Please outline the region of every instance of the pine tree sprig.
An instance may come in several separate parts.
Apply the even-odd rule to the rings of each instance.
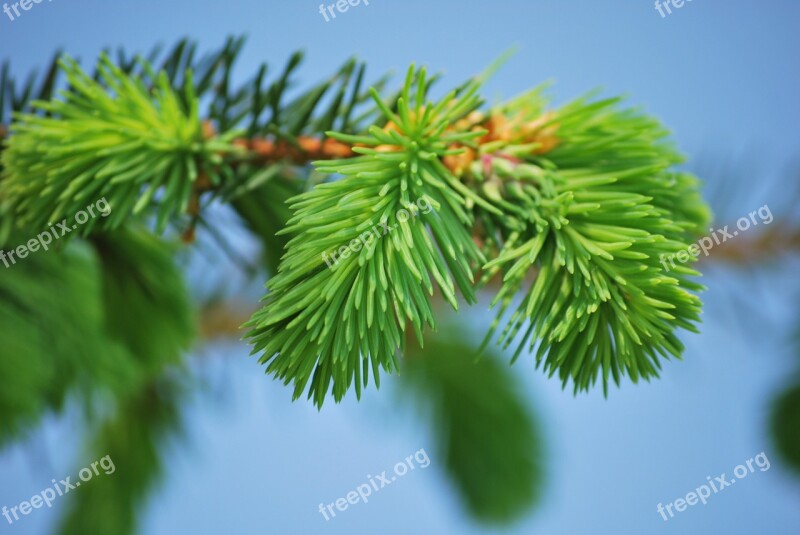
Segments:
[[[458,307],[456,289],[470,302],[474,302],[472,271],[484,260],[471,238],[467,194],[483,202],[460,183],[440,161],[450,150],[446,130],[480,104],[474,85],[457,95],[450,94],[436,104],[426,101],[427,83],[425,71],[411,68],[394,112],[373,89],[373,98],[388,122],[382,129],[374,125],[365,136],[330,133],[333,139],[359,144],[352,150],[359,155],[349,159],[316,162],[318,172],[343,176],[290,200],[293,215],[283,232],[293,235],[276,276],[267,283],[266,305],[248,323],[250,339],[269,373],[295,385],[295,398],[309,385],[309,396],[321,407],[332,381],[334,398],[339,401],[354,381],[357,396],[368,383],[370,367],[377,385],[380,367],[389,373],[398,367],[397,354],[403,348],[406,323],[410,324],[421,344],[425,325],[436,328],[430,300],[436,287],[454,308]],[[360,250],[345,254],[328,268],[326,257],[352,245]]]
[[[587,390],[601,376],[605,393],[610,377],[617,385],[625,374],[635,381],[657,376],[661,358],[680,357],[683,347],[674,331],[680,327],[695,332],[702,304],[695,293],[703,288],[690,278],[700,274],[687,266],[668,266],[661,260],[687,248],[693,237],[703,231],[709,213],[699,194],[696,178],[669,170],[682,159],[664,139],[667,134],[658,122],[635,110],[620,108],[620,100],[583,98],[550,113],[539,90],[494,111],[495,123],[506,132],[496,133],[488,154],[480,153],[465,174],[465,179],[491,185],[488,196],[508,211],[502,219],[486,213],[477,217],[496,232],[486,241],[497,246],[497,256],[485,266],[484,281],[501,272],[503,283],[493,302],[500,309],[485,342],[490,340],[503,320],[505,325],[497,340],[506,347],[516,344],[515,360],[527,348],[550,375],[557,373],[565,386],[571,379],[575,390]],[[521,149],[511,131],[537,137],[536,150]],[[520,293],[524,297],[510,316],[506,314]]]
[[[0,183],[0,196],[3,212],[16,219],[18,225],[41,230],[63,218],[71,217],[99,198],[105,198],[113,210],[109,217],[91,219],[79,229],[85,236],[95,228],[106,230],[117,228],[132,216],[154,209],[157,230],[163,231],[170,218],[187,212],[197,181],[221,182],[222,154],[236,150],[225,137],[205,139],[190,73],[180,98],[170,85],[165,72],[161,72],[152,91],[139,79],[127,75],[104,54],[98,65],[100,82],[93,79],[68,57],[62,58],[60,65],[71,88],[61,92],[62,100],[33,102],[33,112],[16,115],[7,149],[3,153],[4,178]]]
[[[584,391],[601,377],[604,387],[626,375],[635,380],[656,376],[662,359],[681,355],[676,329],[696,330],[700,311],[698,273],[687,264],[667,267],[662,258],[686,249],[710,218],[695,177],[674,169],[682,160],[659,122],[615,99],[589,95],[557,109],[550,109],[542,86],[489,110],[482,110],[479,90],[488,73],[467,82],[434,103],[426,97],[435,78],[412,67],[400,91],[385,97],[386,77],[364,90],[364,65],[349,59],[328,79],[293,98],[286,98],[303,55],[296,53],[270,83],[266,64],[245,85],[233,86],[231,72],[243,42],[230,39],[221,50],[197,62],[194,43],[180,42],[156,69],[148,59],[119,57],[117,66],[104,54],[93,77],[67,57],[59,62],[69,87],[55,100],[28,103],[32,83],[11,104],[18,111],[1,160],[0,203],[2,225],[37,229],[78,212],[95,198],[106,198],[114,211],[108,218],[90,220],[80,231],[85,234],[121,227],[132,218],[150,217],[158,230],[184,215],[203,229],[211,223],[201,217],[201,195],[228,203],[271,252],[264,256],[276,274],[268,283],[264,307],[250,319],[248,336],[269,373],[295,386],[295,399],[305,391],[320,406],[332,384],[338,402],[354,382],[359,396],[371,372],[377,384],[380,370],[396,371],[408,325],[422,344],[425,327],[436,328],[430,298],[437,292],[456,309],[460,298],[474,303],[476,289],[498,276],[503,280],[494,301],[499,313],[486,339],[516,347],[515,360],[526,348],[548,372]],[[200,95],[211,100],[206,120],[200,118]],[[49,74],[41,94],[52,92],[56,72]],[[286,252],[278,265],[275,250],[283,245]]]

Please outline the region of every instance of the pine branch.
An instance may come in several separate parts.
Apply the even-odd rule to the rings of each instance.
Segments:
[[[660,357],[680,356],[683,348],[673,331],[680,328],[696,331],[701,301],[690,292],[703,289],[689,278],[699,273],[684,266],[667,275],[659,262],[659,255],[680,251],[705,224],[709,214],[698,193],[695,178],[669,169],[681,159],[663,139],[667,133],[653,120],[633,110],[619,109],[619,99],[581,99],[557,111],[548,111],[539,89],[484,114],[475,110],[474,83],[466,100],[450,95],[434,106],[410,95],[413,76],[409,73],[397,113],[384,109],[388,122],[382,130],[373,125],[369,137],[330,133],[331,138],[352,143],[360,158],[316,166],[320,172],[345,176],[297,198],[289,230],[297,236],[288,245],[278,276],[269,281],[265,307],[252,317],[249,336],[269,373],[294,384],[297,398],[310,380],[309,395],[320,406],[332,381],[334,398],[339,401],[355,377],[356,395],[360,396],[359,373],[371,364],[377,380],[374,339],[385,341],[378,348],[384,370],[393,371],[402,344],[397,333],[409,321],[421,342],[423,323],[436,327],[425,300],[420,302],[418,285],[433,294],[428,268],[451,305],[457,306],[448,274],[437,266],[433,252],[425,252],[425,223],[434,235],[478,231],[484,255],[493,259],[484,266],[483,283],[502,272],[504,282],[494,302],[501,304],[498,318],[487,337],[487,342],[517,294],[526,295],[500,335],[501,344],[518,343],[515,357],[538,344],[537,361],[551,374],[557,372],[565,385],[572,378],[576,390],[587,390],[601,373],[605,390],[611,377],[618,385],[623,374],[635,381],[657,375]],[[419,220],[405,242],[412,260],[396,265],[381,261],[382,242],[351,257],[331,272],[320,261],[328,251],[357,238],[377,218],[388,218],[396,209],[397,186],[407,205],[410,195],[446,194],[436,205],[454,208],[432,220]],[[463,271],[451,269],[468,301],[472,301],[471,277],[477,257],[470,246],[457,251],[439,243],[446,260],[461,264]],[[421,310],[402,311],[403,303],[425,304]],[[521,290],[531,272],[537,277],[526,293]],[[449,111],[446,119],[427,121]],[[389,318],[373,327],[374,318]]]
[[[43,229],[63,218],[71,217],[97,198],[105,198],[114,209],[109,218],[92,218],[79,231],[86,236],[96,227],[105,230],[117,228],[131,216],[157,203],[157,229],[164,230],[169,217],[187,211],[192,193],[192,186],[200,177],[216,185],[222,181],[221,153],[234,150],[224,138],[204,140],[198,113],[198,104],[191,79],[187,79],[184,96],[189,106],[185,110],[162,71],[152,99],[147,86],[123,73],[104,55],[99,64],[100,77],[113,93],[89,77],[70,59],[63,59],[60,63],[73,90],[62,93],[65,100],[33,103],[35,109],[45,111],[50,115],[25,114],[17,116],[7,150],[3,152],[3,164],[8,170],[0,186],[5,212],[15,216],[22,225]],[[157,192],[163,189],[164,193],[158,202],[154,201]]]
[[[421,344],[423,325],[435,326],[428,296],[433,294],[434,281],[455,308],[455,286],[473,302],[471,264],[482,259],[464,226],[469,220],[459,183],[439,161],[448,153],[445,129],[477,105],[476,86],[457,97],[451,93],[436,105],[425,103],[426,73],[409,70],[397,114],[385,107],[376,92],[374,98],[394,127],[386,132],[372,127],[369,135],[355,138],[333,133],[341,141],[354,141],[363,145],[352,150],[362,156],[333,164],[317,163],[319,172],[341,174],[347,178],[320,186],[290,202],[295,213],[284,232],[294,234],[277,275],[268,283],[267,306],[253,316],[249,335],[257,351],[263,351],[269,372],[295,385],[295,398],[301,395],[310,380],[309,394],[320,407],[333,379],[334,398],[340,399],[355,380],[357,396],[368,383],[370,367],[375,381],[379,385],[379,368],[389,371],[397,368],[397,351],[403,347],[403,333],[407,320],[413,327]],[[331,249],[360,239],[374,241],[330,270],[321,261]],[[422,198],[436,208],[435,212],[415,214],[413,220],[399,221],[399,210],[413,211]],[[382,236],[374,236],[378,225],[398,232]],[[379,149],[390,144],[391,150]]]
[[[277,247],[287,247],[262,308],[250,320],[248,337],[270,373],[295,387],[295,398],[306,390],[320,406],[331,386],[338,401],[355,381],[357,396],[371,373],[397,370],[407,325],[423,341],[425,326],[436,328],[430,299],[437,290],[455,308],[458,294],[473,303],[476,289],[498,276],[503,280],[495,300],[500,312],[487,340],[498,330],[500,344],[537,352],[537,364],[583,391],[598,380],[655,377],[662,357],[679,356],[683,349],[674,332],[679,328],[695,330],[700,308],[694,270],[683,266],[666,273],[658,257],[681,250],[702,229],[709,215],[694,177],[672,170],[680,160],[659,123],[610,99],[587,97],[551,111],[539,88],[496,108],[481,109],[480,78],[466,82],[435,104],[426,98],[434,78],[411,69],[400,92],[383,97],[385,78],[364,90],[364,66],[351,59],[321,84],[289,97],[302,55],[296,53],[270,83],[266,64],[245,84],[233,87],[231,71],[243,42],[231,38],[222,49],[198,61],[195,44],[182,40],[155,69],[156,50],[148,60],[118,54],[118,66],[103,56],[93,78],[67,58],[60,63],[69,85],[58,100],[30,104],[16,119],[2,159],[0,214],[4,228],[40,229],[54,219],[69,217],[94,197],[107,196],[114,214],[82,227],[84,236],[143,220],[155,220],[158,232],[176,222],[190,242],[197,222],[209,227],[202,208],[216,200],[230,204],[264,243],[266,263],[276,269]],[[206,117],[201,117],[200,96],[211,98]],[[318,175],[340,177],[313,187]],[[12,103],[21,110],[31,90]],[[340,253],[329,270],[326,260],[334,250]],[[315,158],[315,173],[306,164]]]
[[[502,271],[503,285],[492,304],[500,304],[498,318],[489,332],[488,340],[518,294],[523,293],[523,300],[507,320],[498,340],[506,346],[517,344],[515,360],[525,348],[532,352],[538,342],[536,361],[551,375],[558,372],[564,386],[571,379],[576,390],[588,390],[601,373],[605,392],[610,375],[617,385],[626,373],[633,381],[658,375],[659,355],[680,357],[683,347],[673,332],[678,328],[696,331],[701,301],[687,290],[699,291],[703,288],[688,278],[700,274],[684,266],[666,273],[658,258],[686,248],[689,241],[703,230],[709,214],[698,193],[695,178],[668,170],[681,159],[662,139],[667,135],[657,122],[630,109],[618,109],[618,99],[600,100],[582,99],[543,116],[545,102],[536,91],[495,111],[501,123],[519,123],[518,130],[545,134],[545,141],[537,141],[532,154],[526,147],[527,139],[508,138],[490,142],[491,153],[471,165],[469,179],[481,185],[485,195],[507,209],[506,222],[486,213],[478,215],[486,229],[499,229],[489,236],[489,243],[503,243],[496,258],[487,264],[484,279]],[[523,285],[532,271],[537,276],[525,292]],[[557,138],[542,155],[552,134]]]

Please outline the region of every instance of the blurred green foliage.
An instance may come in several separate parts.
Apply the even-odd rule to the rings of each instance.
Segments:
[[[108,455],[115,466],[112,474],[102,472],[70,497],[67,510],[59,529],[62,535],[111,534],[137,533],[148,496],[164,471],[164,453],[168,444],[174,440],[180,427],[180,405],[184,388],[178,381],[168,376],[154,379],[119,401],[113,415],[99,425],[92,438],[85,458],[99,460]]]
[[[470,513],[483,522],[497,524],[510,523],[532,509],[542,497],[544,483],[545,451],[541,429],[529,407],[530,403],[521,392],[520,384],[508,365],[493,353],[478,355],[476,349],[465,341],[470,337],[454,324],[449,324],[441,332],[427,338],[424,349],[409,346],[407,361],[401,375],[410,388],[407,393],[430,420],[438,446],[438,455],[444,459],[446,472]]]
[[[774,401],[770,421],[770,430],[774,438],[776,448],[782,459],[800,476],[800,381],[779,395]]]

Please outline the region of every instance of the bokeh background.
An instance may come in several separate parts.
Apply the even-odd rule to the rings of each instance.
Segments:
[[[702,335],[685,335],[685,361],[666,364],[661,380],[613,389],[605,400],[600,390],[576,397],[533,368],[532,358],[521,358],[513,367],[541,430],[545,476],[540,502],[522,519],[504,530],[475,522],[458,499],[435,454],[433,431],[388,377],[379,392],[370,389],[362,399],[327,404],[320,413],[308,402],[290,403],[290,390],[264,376],[245,344],[232,339],[202,346],[191,354],[191,371],[202,387],[182,402],[183,434],[165,446],[164,478],[139,512],[142,533],[331,534],[373,533],[616,533],[800,533],[800,479],[781,462],[768,429],[770,404],[797,375],[798,263],[788,246],[736,263],[715,249],[702,265],[707,287]],[[373,0],[325,23],[316,1],[196,0],[117,2],[56,0],[38,4],[13,23],[0,14],[0,59],[9,61],[18,76],[45,65],[58,47],[88,62],[107,46],[147,52],[157,41],[169,44],[186,35],[208,48],[220,46],[228,35],[248,35],[236,74],[247,79],[263,60],[280,65],[298,47],[308,51],[301,78],[309,85],[324,78],[352,54],[366,61],[373,79],[388,69],[402,74],[411,61],[445,74],[444,88],[475,74],[511,46],[519,52],[488,82],[485,93],[491,100],[512,96],[545,80],[554,80],[555,102],[562,103],[598,86],[608,94],[624,94],[666,123],[688,160],[687,167],[707,179],[707,193],[721,226],[767,203],[776,217],[775,226],[791,221],[800,168],[800,74],[798,68],[800,4],[790,0],[764,2],[695,0],[662,19],[650,0],[584,1],[469,1]],[[0,452],[0,505],[15,505],[95,459],[84,458],[79,406],[49,418],[27,439]],[[331,502],[422,447],[432,462],[326,523],[317,505]],[[763,451],[772,465],[664,523],[655,505],[670,502]],[[67,495],[51,510],[38,510],[11,526],[0,519],[0,533],[47,534],[57,523]],[[475,334],[476,346],[492,317],[484,301],[454,319]],[[214,276],[257,300],[262,291],[223,266]],[[198,262],[191,273],[196,287],[208,283],[207,267]],[[243,248],[254,247],[245,237],[235,237]],[[756,238],[760,227],[740,239]]]

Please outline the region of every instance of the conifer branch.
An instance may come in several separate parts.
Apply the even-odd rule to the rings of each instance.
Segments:
[[[105,198],[114,208],[111,217],[93,220],[81,229],[84,234],[90,233],[97,224],[103,230],[114,229],[146,208],[157,205],[157,228],[163,231],[170,217],[186,211],[192,194],[192,185],[201,174],[213,183],[221,183],[222,163],[221,153],[232,151],[232,147],[224,137],[212,140],[203,139],[197,101],[191,77],[187,78],[185,86],[185,108],[162,71],[152,95],[143,83],[127,75],[103,55],[98,68],[103,85],[92,79],[71,59],[65,57],[60,63],[71,89],[62,93],[64,100],[33,103],[34,110],[46,112],[45,116],[32,113],[19,115],[12,127],[12,135],[8,150],[3,152],[3,165],[9,170],[0,185],[0,193],[6,214],[13,214],[21,224],[43,229],[53,222],[73,215],[96,198]],[[165,194],[156,201],[156,193],[162,188]]]
[[[484,114],[477,110],[477,83],[467,84],[468,105],[454,93],[435,106],[417,95],[417,107],[408,107],[413,78],[410,71],[397,112],[384,108],[387,124],[381,129],[372,126],[369,137],[329,133],[333,139],[353,143],[360,158],[316,166],[321,172],[345,176],[297,198],[289,231],[295,234],[277,275],[269,284],[265,307],[252,318],[250,336],[269,372],[294,385],[297,398],[315,371],[308,394],[319,405],[332,380],[335,399],[340,399],[362,366],[365,371],[375,349],[362,341],[374,336],[373,316],[389,315],[390,337],[408,321],[422,343],[420,314],[405,314],[371,296],[385,292],[400,302],[415,295],[416,284],[433,291],[423,260],[405,265],[409,272],[391,271],[368,249],[341,266],[343,275],[333,276],[318,259],[329,249],[357,237],[370,210],[378,217],[388,217],[396,208],[389,200],[399,181],[401,193],[419,188],[417,195],[446,192],[456,210],[427,223],[435,235],[438,227],[479,234],[483,254],[476,256],[471,247],[455,252],[438,246],[450,261],[461,261],[466,273],[454,270],[462,294],[472,299],[470,284],[475,258],[487,257],[482,282],[502,273],[503,284],[494,302],[502,305],[487,342],[517,294],[526,295],[499,337],[504,346],[517,341],[515,360],[527,345],[530,352],[538,341],[537,363],[584,391],[601,375],[605,390],[610,377],[618,384],[625,373],[634,381],[657,375],[659,357],[680,356],[683,347],[673,332],[680,326],[693,331],[699,318],[700,300],[691,292],[703,289],[688,278],[699,273],[684,267],[667,276],[659,264],[659,255],[679,251],[706,222],[709,214],[697,192],[696,179],[669,169],[681,159],[663,139],[667,133],[656,122],[632,110],[619,109],[619,99],[597,100],[586,97],[556,111],[548,111],[539,89]],[[445,298],[458,307],[445,272],[432,271]],[[422,231],[406,243],[418,257],[426,258]],[[444,121],[420,125],[414,122],[419,116],[436,118],[446,110],[458,110]],[[396,355],[403,345],[396,335],[395,343],[381,346],[381,355]],[[536,281],[523,293],[523,285],[533,271]],[[387,359],[382,364],[388,372],[398,364]],[[381,323],[378,340],[387,338]]]
[[[673,170],[681,160],[658,122],[611,99],[583,98],[557,109],[550,109],[541,87],[493,108],[483,109],[479,93],[483,76],[466,82],[435,103],[426,97],[435,78],[411,68],[401,91],[385,96],[386,77],[364,90],[364,65],[350,59],[327,80],[290,100],[286,95],[302,56],[296,53],[269,84],[266,64],[246,83],[234,88],[230,73],[243,41],[230,39],[220,51],[196,61],[194,44],[182,42],[155,68],[155,57],[103,56],[93,77],[65,57],[39,91],[45,100],[27,104],[33,84],[11,100],[17,114],[1,158],[0,212],[6,237],[17,228],[36,229],[81,209],[88,199],[105,196],[113,207],[113,215],[83,227],[84,236],[142,221],[154,221],[156,232],[179,222],[187,242],[194,240],[195,225],[208,226],[202,207],[214,200],[229,204],[265,245],[265,263],[276,274],[269,281],[264,305],[247,324],[248,338],[269,372],[321,405],[330,389],[339,401],[352,385],[359,396],[371,373],[378,384],[380,370],[397,371],[407,326],[423,344],[425,328],[437,326],[430,299],[438,292],[455,309],[492,280],[500,280],[494,301],[499,314],[486,339],[516,348],[515,360],[526,348],[549,373],[583,391],[602,377],[604,388],[628,374],[633,381],[657,375],[661,359],[682,354],[676,329],[696,330],[700,308],[695,271],[685,265],[666,273],[658,257],[681,250],[702,230],[709,216],[693,176]],[[324,255],[352,243],[377,226],[393,229],[328,268]],[[63,72],[69,87],[51,100],[58,72]],[[401,221],[398,214],[416,209],[414,217]],[[426,214],[418,211],[419,201],[434,208]],[[211,99],[204,117],[198,102]]]
[[[318,172],[343,174],[345,179],[324,184],[290,202],[295,213],[284,232],[293,234],[277,275],[268,284],[267,306],[253,316],[249,337],[272,373],[295,386],[295,397],[299,396],[310,381],[309,394],[320,407],[332,381],[334,397],[339,401],[354,380],[357,396],[368,383],[370,367],[377,385],[380,367],[389,372],[398,367],[397,353],[405,345],[402,333],[410,322],[421,344],[424,324],[435,326],[430,300],[435,284],[456,309],[455,287],[473,302],[472,271],[482,258],[464,225],[469,222],[463,187],[439,161],[449,151],[447,128],[478,105],[475,85],[459,95],[450,94],[435,105],[426,101],[426,73],[410,69],[396,113],[384,105],[376,91],[372,96],[392,125],[385,129],[371,128],[369,135],[357,137],[332,133],[333,138],[360,144],[352,150],[361,156],[349,160],[316,164]],[[398,232],[363,240],[365,247],[329,270],[322,259],[328,251],[372,233],[377,224]],[[437,209],[402,222],[398,217],[399,210],[414,211],[413,204],[423,198]]]

